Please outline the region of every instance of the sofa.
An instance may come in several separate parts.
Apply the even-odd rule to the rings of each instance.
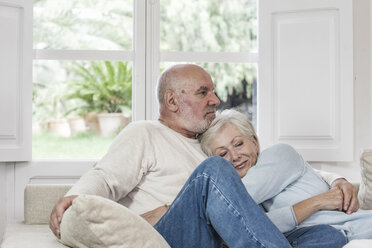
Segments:
[[[149,247],[167,248],[169,247],[163,238],[146,222],[142,218],[120,205],[111,201],[95,196],[80,196],[74,200],[73,205],[66,212],[61,223],[62,242],[55,237],[49,229],[48,223],[50,214],[55,203],[70,189],[71,185],[50,185],[44,184],[40,185],[30,184],[26,186],[24,194],[24,222],[10,225],[6,229],[0,248],[29,248],[33,247],[44,248],[63,248],[67,244],[72,247]],[[361,166],[362,180],[360,184],[355,185],[359,191],[359,200],[362,209],[372,209],[372,150],[366,150],[361,156]],[[354,240],[343,248],[357,248],[372,247],[372,240]],[[121,233],[113,232],[111,227],[115,227],[115,230],[121,230]]]
[[[49,229],[49,218],[52,208],[59,198],[65,195],[72,185],[50,185],[44,184],[38,185],[30,184],[26,186],[24,194],[24,222],[9,225],[6,229],[1,246],[1,248],[29,248],[33,247],[44,248],[65,248],[68,246],[62,245]]]
[[[154,228],[138,215],[121,205],[110,200],[97,196],[82,195],[75,199],[72,205],[65,213],[61,225],[61,240],[57,239],[50,230],[48,225],[51,212],[58,199],[65,195],[72,185],[66,185],[30,184],[26,186],[24,194],[24,222],[13,224],[7,227],[1,244],[1,248],[29,248],[33,247],[42,248],[91,247],[111,247],[124,248],[128,247],[155,248],[171,248],[163,238]],[[113,233],[112,229],[117,230]]]

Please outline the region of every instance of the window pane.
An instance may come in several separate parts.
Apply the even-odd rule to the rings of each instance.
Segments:
[[[98,158],[104,155],[117,133],[131,121],[132,97],[132,62],[74,61],[35,61],[34,66],[33,95],[33,158]]]
[[[202,67],[211,74],[213,80],[215,85],[215,92],[220,99],[221,103],[218,107],[218,110],[228,109],[233,108],[247,115],[256,129],[257,115],[257,64],[246,64],[224,63],[194,63]],[[176,63],[164,62],[160,64],[162,70]]]
[[[62,1],[50,0],[34,0],[34,49],[63,49],[108,50],[132,50],[133,22],[133,0],[110,0],[109,2],[96,0],[66,0]]]
[[[160,46],[162,50],[178,51],[231,52],[257,52],[257,0],[205,0],[201,1],[197,0],[160,0],[161,5],[160,14]]]

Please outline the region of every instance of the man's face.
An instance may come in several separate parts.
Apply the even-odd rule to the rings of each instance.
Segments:
[[[184,124],[184,128],[190,132],[197,134],[203,133],[209,126],[215,117],[216,107],[221,103],[217,97],[214,92],[214,87],[213,82],[209,74],[204,71],[198,71],[192,74],[192,78],[183,88],[180,95],[181,96],[180,107],[180,114]]]

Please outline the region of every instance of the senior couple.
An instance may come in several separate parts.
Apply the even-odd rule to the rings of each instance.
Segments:
[[[160,116],[157,121],[140,121],[129,124],[116,138],[105,156],[73,186],[67,194],[57,202],[52,212],[50,220],[50,228],[56,236],[60,238],[59,227],[63,214],[77,196],[83,194],[98,195],[115,201],[143,216],[165,239],[171,247],[222,247],[224,242],[229,247],[341,247],[353,238],[363,238],[364,233],[348,234],[347,225],[340,225],[349,222],[361,222],[362,217],[352,218],[359,206],[355,190],[345,179],[322,174],[323,180],[289,145],[279,144],[260,153],[258,139],[249,121],[239,113],[232,111],[225,112],[216,118],[215,111],[220,102],[214,92],[214,86],[210,75],[201,66],[182,64],[167,68],[159,77],[157,89]],[[333,210],[339,214],[326,222],[323,216],[316,216],[321,210]],[[209,158],[205,155],[218,155]],[[209,126],[213,127],[205,133]]]

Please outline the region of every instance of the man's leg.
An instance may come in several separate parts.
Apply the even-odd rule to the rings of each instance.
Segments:
[[[311,248],[341,248],[347,243],[347,239],[342,232],[328,225],[314,225],[316,226],[303,227],[285,234],[292,247]]]
[[[223,239],[230,248],[253,247],[291,247],[286,239],[272,223],[267,217],[265,213],[259,208],[247,192],[239,176],[229,161],[218,157],[211,157],[204,161],[192,174],[166,213],[155,227],[158,231],[167,241],[172,248],[183,247],[221,247]]]

